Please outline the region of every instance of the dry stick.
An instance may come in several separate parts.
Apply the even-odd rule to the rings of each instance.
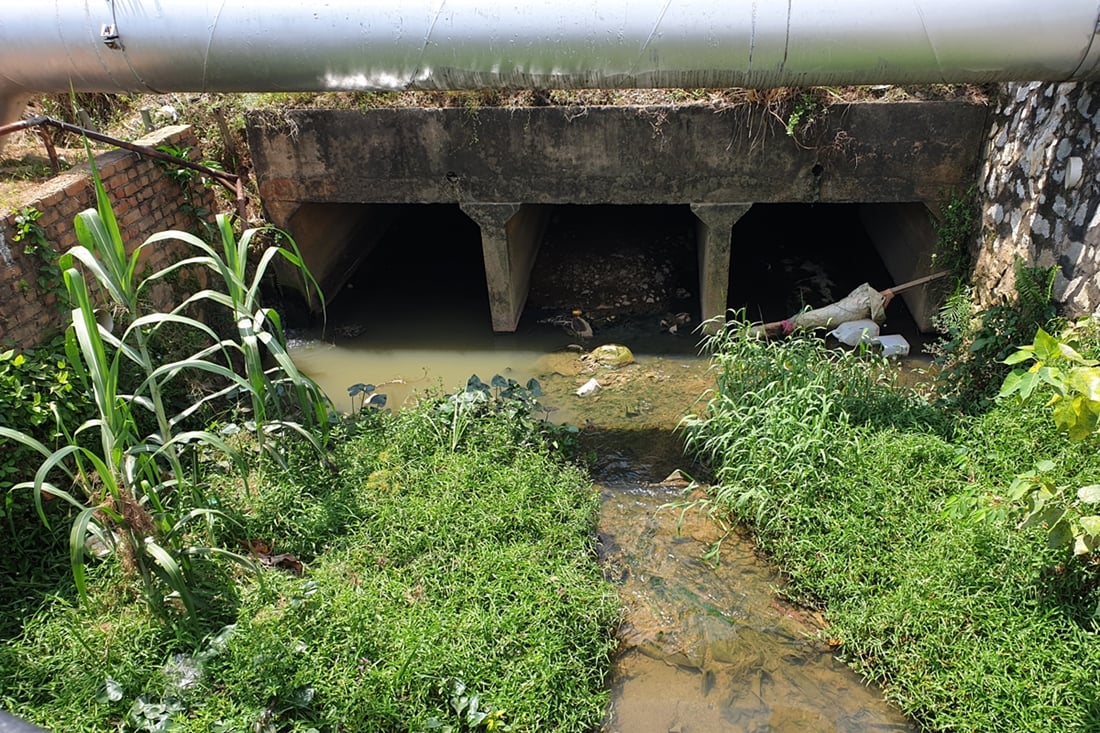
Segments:
[[[887,289],[879,292],[884,299],[883,310],[887,306],[892,298],[897,294],[949,275],[950,271],[942,271],[918,278]],[[753,327],[754,333],[762,333],[770,339],[787,335],[786,325],[791,319],[786,319],[783,321],[771,322],[758,325]]]

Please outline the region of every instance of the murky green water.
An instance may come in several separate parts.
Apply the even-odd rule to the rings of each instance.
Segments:
[[[456,388],[475,372],[485,380],[498,372],[519,380],[540,379],[553,419],[580,425],[585,448],[596,456],[593,471],[604,498],[600,529],[601,548],[609,577],[617,584],[627,614],[621,632],[622,646],[612,676],[612,706],[604,729],[610,733],[870,731],[912,730],[902,715],[838,661],[820,633],[824,619],[778,602],[775,590],[783,578],[755,556],[751,543],[696,511],[684,514],[668,505],[682,500],[683,482],[663,480],[678,467],[689,471],[673,428],[709,385],[706,360],[696,355],[693,338],[661,333],[655,324],[643,323],[603,332],[588,347],[607,339],[626,343],[636,351],[637,363],[617,370],[605,369],[573,352],[561,350],[572,339],[559,328],[533,328],[514,336],[492,336],[466,322],[443,323],[437,316],[431,332],[376,327],[356,337],[333,342],[302,340],[292,352],[300,367],[320,382],[342,409],[351,409],[345,388],[356,382],[374,382],[396,407],[431,387]],[[595,378],[602,388],[587,398],[576,395],[577,388]],[[723,537],[720,565],[708,562],[703,555]]]

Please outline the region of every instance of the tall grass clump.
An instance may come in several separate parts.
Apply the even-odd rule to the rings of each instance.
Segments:
[[[255,546],[262,542],[263,584],[246,575],[236,585],[235,617],[183,642],[172,637],[137,596],[118,593],[117,573],[106,565],[92,572],[88,602],[80,606],[59,598],[27,624],[24,635],[0,650],[0,706],[50,729],[78,731],[170,729],[176,731],[554,731],[584,733],[597,729],[609,702],[606,682],[619,606],[614,589],[603,578],[595,558],[595,523],[600,499],[583,470],[562,460],[548,446],[543,427],[500,404],[470,414],[459,442],[453,441],[451,395],[430,398],[395,415],[371,409],[336,427],[328,466],[317,462],[304,444],[286,453],[289,473],[268,460],[255,472],[250,492],[228,475],[213,487],[226,505],[236,506]]]
[[[227,518],[203,484],[211,451],[246,480],[250,461],[237,442],[194,423],[205,408],[226,411],[253,435],[253,442],[277,457],[283,436],[291,434],[320,446],[329,406],[318,388],[297,370],[286,352],[279,314],[259,304],[259,285],[272,258],[282,256],[309,276],[293,245],[267,247],[253,269],[247,259],[255,229],[237,239],[227,219],[219,217],[220,248],[184,232],[159,232],[130,253],[93,162],[97,207],[80,213],[74,221],[79,244],[62,255],[59,264],[72,311],[64,345],[72,377],[92,401],[92,416],[74,425],[60,409],[54,409],[54,424],[61,441],[48,445],[27,431],[0,426],[0,435],[37,452],[43,460],[32,478],[16,485],[14,491],[30,490],[39,516],[48,524],[45,500],[61,501],[72,508],[68,547],[76,590],[86,596],[85,560],[93,554],[113,553],[140,577],[151,608],[168,612],[177,603],[192,617],[198,610],[193,592],[195,565],[211,558],[227,558],[248,566],[249,560],[211,542],[214,526]],[[217,285],[193,294],[176,307],[161,312],[148,307],[150,290],[185,268],[205,269]],[[190,331],[196,350],[167,362],[159,361],[152,345],[162,328]],[[144,252],[170,241],[184,245],[193,255],[151,272],[142,267]],[[165,397],[167,389],[186,376],[210,388],[178,412]],[[237,332],[227,338],[216,332],[195,309],[201,306],[226,313]]]
[[[688,447],[712,464],[717,482],[704,502],[711,511],[737,516],[751,526],[761,546],[792,579],[786,592],[800,602],[824,609],[843,656],[929,731],[1086,731],[1100,727],[1100,576],[1093,562],[1074,557],[1070,549],[1050,547],[1045,531],[955,509],[959,497],[1002,496],[1019,468],[1054,450],[1062,456],[1057,480],[1073,486],[1100,471],[1097,451],[1060,441],[1048,427],[1042,409],[999,405],[979,416],[950,413],[918,391],[897,385],[879,361],[855,352],[837,353],[816,340],[763,341],[736,325],[711,339],[718,389],[685,428]]]

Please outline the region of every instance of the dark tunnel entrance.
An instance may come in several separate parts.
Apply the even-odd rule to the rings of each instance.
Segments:
[[[658,320],[666,314],[685,311],[698,318],[698,268],[695,240],[695,221],[688,205],[563,205],[555,207],[542,241],[532,274],[525,317],[537,317],[579,309],[601,324],[637,317]]]
[[[890,243],[876,242],[868,231],[867,222],[896,217],[884,208],[898,205],[856,204],[778,204],[756,204],[734,225],[731,240],[731,261],[727,307],[735,312],[743,311],[747,320],[770,322],[790,317],[806,307],[817,308],[840,300],[863,282],[881,291],[896,283],[879,252]],[[913,344],[922,340],[921,330],[903,299],[898,297],[887,308],[885,330],[903,335]]]
[[[451,204],[395,205],[396,212],[375,244],[328,306],[329,330],[337,337],[364,337],[377,343],[398,340],[406,342],[419,335],[435,340],[441,335],[452,334],[458,338],[484,331],[489,319],[488,299],[479,227],[455,205]],[[348,247],[365,246],[360,242],[351,241]]]
[[[601,328],[634,320],[660,328],[672,315],[690,318],[689,334],[701,320],[698,221],[688,205],[554,205],[540,238],[517,335],[524,335],[579,308]],[[774,321],[789,317],[805,307],[819,307],[838,300],[865,281],[880,291],[899,282],[892,274],[902,256],[902,270],[926,256],[920,240],[932,230],[923,204],[754,204],[732,227],[726,307],[754,321]],[[384,341],[399,331],[403,343],[418,332],[434,339],[449,333],[456,341],[491,336],[489,299],[481,229],[455,204],[411,204],[391,206],[385,229],[346,246],[370,248],[329,305],[329,331],[335,335],[355,335]],[[921,341],[923,328],[900,297],[887,310],[889,332],[902,334],[914,344]],[[883,241],[915,223],[928,229],[900,241]],[[893,269],[884,264],[884,256],[894,259]]]

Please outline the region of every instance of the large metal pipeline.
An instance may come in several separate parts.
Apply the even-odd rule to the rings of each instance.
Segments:
[[[517,0],[491,3],[483,0],[11,0],[0,12],[0,96],[10,98],[34,93],[75,91],[196,92],[518,88],[743,87],[1094,79],[1100,77],[1100,43],[1096,42],[1099,0],[912,0],[906,3],[877,0]]]

